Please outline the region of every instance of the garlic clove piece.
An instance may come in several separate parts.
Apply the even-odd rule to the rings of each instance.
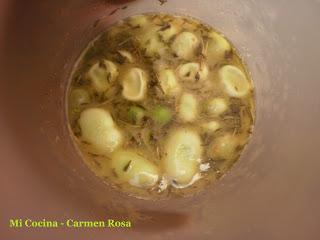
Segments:
[[[115,81],[119,74],[119,72],[117,66],[112,62],[108,60],[102,60],[102,61],[95,63],[89,70],[87,74],[87,78],[90,80],[93,87],[96,92],[101,93],[109,89],[110,83],[111,83]]]
[[[210,149],[209,154],[214,158],[229,160],[233,159],[236,156],[237,152],[237,148],[239,145],[239,139],[235,136],[231,134],[226,134],[223,136],[221,136],[213,140],[213,141],[210,146]]]
[[[181,96],[178,111],[178,115],[180,119],[184,122],[194,122],[198,115],[198,102],[195,96],[189,93],[185,93]]]
[[[209,74],[209,70],[207,65],[204,63],[198,63],[193,62],[189,63],[183,64],[179,67],[178,68],[178,74],[180,78],[181,79],[187,81],[192,81],[196,82],[199,81],[203,81],[207,79]]]
[[[206,110],[209,115],[215,117],[213,116],[218,116],[222,114],[228,110],[228,105],[227,101],[223,98],[215,98],[211,100],[210,100],[207,105],[207,109]]]
[[[193,56],[194,57],[195,52],[200,43],[200,42],[197,36],[194,34],[190,32],[182,32],[176,37],[171,46],[172,49],[175,54],[179,57],[186,60],[190,60]]]
[[[210,32],[208,42],[206,54],[209,61],[210,62],[216,62],[220,60],[225,57],[225,54],[230,51],[231,51],[231,46],[229,42],[222,36],[219,34],[215,32]]]
[[[115,124],[109,112],[103,109],[97,108],[90,108],[83,111],[80,116],[79,120],[78,120],[81,131],[81,136],[83,140],[91,144],[96,153],[101,154],[107,154],[115,150],[122,142],[122,135]]]
[[[119,50],[118,53],[130,63],[134,63],[135,61],[135,59],[131,53],[125,50]]]
[[[179,184],[186,184],[190,182],[195,174],[198,172],[202,154],[201,139],[198,133],[192,130],[188,129],[178,129],[171,133],[168,138],[165,145],[165,153],[164,157],[163,162],[164,169],[168,177],[174,181]]]
[[[225,90],[229,96],[234,97],[240,98],[245,96],[250,92],[251,88],[250,84],[245,74],[238,68],[234,66],[230,65],[227,65],[222,67],[219,71],[219,77],[225,89]]]
[[[166,45],[162,42],[160,40],[158,36],[154,36],[150,38],[149,38],[144,45],[145,49],[145,52],[146,56],[151,57],[158,55],[160,56],[164,54],[165,54],[166,50],[168,49]]]
[[[122,149],[117,151],[112,154],[112,166],[116,174],[120,181],[126,182],[133,186],[142,188],[151,187],[155,185],[159,179],[159,170],[156,165],[133,150],[124,150]]]
[[[169,96],[174,96],[178,95],[181,91],[181,87],[178,81],[174,71],[171,69],[164,69],[160,71],[158,75],[158,79],[161,87],[164,93]]]
[[[159,34],[163,40],[163,41],[168,42],[176,35],[177,35],[181,28],[181,27],[176,24],[172,23],[167,23],[166,25],[159,30]]]
[[[122,94],[125,99],[132,101],[139,101],[144,99],[146,95],[147,89],[148,76],[147,75],[142,69],[138,68],[130,68],[124,75],[122,79],[122,83],[123,89]]]

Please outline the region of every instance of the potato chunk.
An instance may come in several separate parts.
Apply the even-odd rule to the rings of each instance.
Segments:
[[[192,94],[186,93],[182,95],[180,100],[179,107],[178,111],[179,111],[178,115],[181,120],[185,122],[192,122],[197,118],[198,112],[198,101]]]
[[[222,83],[227,93],[232,97],[236,97],[240,98],[245,96],[250,92],[251,88],[250,84],[245,74],[238,68],[234,66],[230,65],[226,65],[219,70],[219,76]]]
[[[126,59],[126,61],[130,63],[134,63],[135,61],[135,59],[131,53],[125,50],[119,50],[118,52],[122,57]]]
[[[151,37],[145,42],[144,46],[145,48],[145,54],[150,57],[156,56],[157,55],[161,56],[161,55],[165,54],[166,50],[168,49],[166,45],[162,42],[161,42],[159,37],[156,35]]]
[[[174,96],[178,95],[181,91],[181,87],[173,70],[169,69],[163,69],[165,70],[161,70],[159,73],[158,79],[160,83],[160,85],[164,93],[169,96]]]
[[[188,63],[181,65],[178,69],[178,74],[181,79],[187,81],[192,81],[196,82],[199,81],[203,81],[207,79],[209,74],[209,70],[206,64],[204,63]]]
[[[82,139],[87,142],[91,144],[95,152],[99,154],[106,154],[111,152],[115,150],[122,142],[122,136],[108,111],[98,108],[91,108],[83,111],[80,116],[79,121],[78,120],[81,130]]]
[[[179,32],[181,28],[182,27],[175,23],[167,23],[167,25],[166,25],[159,30],[159,34],[163,40],[163,41],[167,42],[172,38]]]
[[[211,145],[211,154],[213,158],[217,158],[224,159],[228,160],[234,158],[234,157],[237,152],[237,148],[239,145],[239,141],[237,137],[230,134],[227,134],[225,135],[215,139]]]
[[[119,150],[114,152],[112,156],[112,166],[116,174],[120,181],[126,182],[133,186],[140,187],[150,187],[154,186],[157,182],[159,178],[159,170],[157,166],[150,161],[140,155],[132,150]]]
[[[195,174],[199,171],[199,165],[201,161],[202,150],[200,137],[198,133],[188,129],[180,129],[175,131],[170,134],[165,146],[164,168],[168,177],[174,181],[179,184],[186,184],[190,182]]]
[[[124,98],[131,101],[139,101],[144,99],[146,94],[147,88],[147,83],[148,79],[147,75],[142,69],[138,68],[131,68],[128,72],[124,74],[122,81],[123,90],[122,93]]]
[[[101,93],[109,89],[110,83],[111,83],[115,81],[119,74],[117,66],[112,62],[108,60],[103,60],[93,65],[88,72],[87,77],[91,82],[93,87],[96,92]]]
[[[186,60],[190,60],[194,55],[196,50],[199,45],[200,42],[197,36],[194,34],[190,32],[182,32],[177,36],[171,46],[172,49],[175,54],[179,57]]]
[[[223,37],[217,33],[213,32],[212,31],[209,35],[209,37],[206,54],[209,62],[211,64],[213,64],[219,61],[224,58],[227,52],[231,51],[231,47],[228,41]]]
[[[211,116],[218,116],[222,114],[228,109],[228,105],[227,101],[223,98],[215,98],[211,100],[210,100],[207,105],[207,113]]]

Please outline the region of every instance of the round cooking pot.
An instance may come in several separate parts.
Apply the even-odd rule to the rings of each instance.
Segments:
[[[262,239],[320,239],[320,197],[319,184],[320,156],[319,152],[320,134],[320,79],[319,75],[320,37],[320,0],[314,0],[170,0],[166,1],[150,0],[124,1],[90,0],[21,1],[17,0],[1,0],[0,5],[0,80],[0,150],[1,168],[0,179],[1,195],[0,199],[1,215],[0,239],[166,239],[171,240],[185,239],[217,239],[221,240]],[[74,63],[87,44],[110,25],[129,16],[148,12],[166,12],[193,16],[211,25],[225,34],[235,45],[250,69],[256,90],[257,117],[253,135],[243,155],[228,173],[219,181],[193,197],[156,201],[141,200],[127,196],[107,186],[87,168],[73,145],[67,126],[65,106],[66,87]],[[55,229],[9,228],[9,219],[39,219],[63,221],[68,219],[83,220],[131,220],[132,228],[78,229],[62,227]]]

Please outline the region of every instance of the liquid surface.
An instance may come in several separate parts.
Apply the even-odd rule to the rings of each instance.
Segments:
[[[221,177],[239,157],[251,134],[254,121],[254,94],[252,82],[245,65],[230,42],[222,35],[210,27],[190,18],[160,14],[134,16],[113,26],[89,44],[77,63],[73,72],[68,97],[68,113],[74,141],[79,148],[88,167],[108,184],[129,194],[141,198],[160,199],[194,194]]]

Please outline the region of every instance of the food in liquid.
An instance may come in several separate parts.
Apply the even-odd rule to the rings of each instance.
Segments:
[[[189,195],[197,192],[210,183],[220,178],[233,164],[239,157],[251,134],[254,122],[254,88],[246,67],[233,46],[225,37],[209,26],[191,18],[164,14],[148,14],[131,17],[111,27],[90,43],[78,61],[74,69],[68,94],[68,114],[74,140],[82,154],[85,162],[91,170],[108,184],[136,197],[155,199]]]

